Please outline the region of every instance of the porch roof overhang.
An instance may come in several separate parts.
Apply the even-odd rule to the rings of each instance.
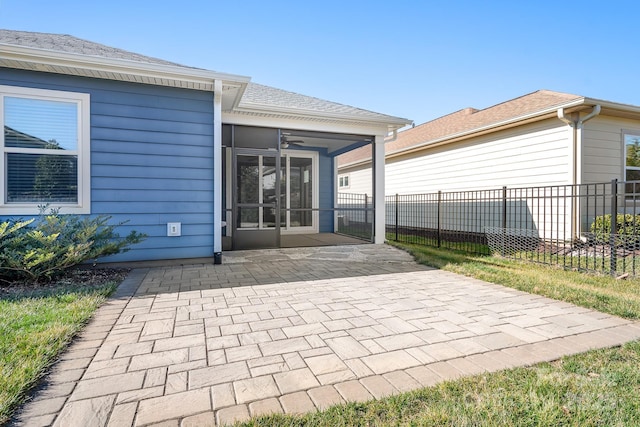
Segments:
[[[372,142],[376,136],[385,136],[411,123],[408,119],[390,116],[284,91],[256,84],[250,83],[247,88],[247,92],[237,107],[222,112],[222,119],[225,124],[268,127],[281,129],[293,138],[305,140],[305,146],[326,148],[328,153],[334,156]],[[261,92],[257,97],[255,92]]]
[[[327,150],[327,155],[336,156],[350,150],[358,148],[372,142],[376,135],[387,135],[387,127],[368,123],[360,123],[351,121],[324,119],[309,120],[309,118],[296,116],[292,114],[274,114],[250,112],[222,111],[222,123],[236,125],[278,128],[291,139],[304,139],[304,147],[323,148]]]

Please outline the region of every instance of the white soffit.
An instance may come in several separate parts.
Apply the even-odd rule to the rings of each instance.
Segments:
[[[223,85],[223,108],[231,109],[238,105],[250,77],[229,74],[193,68],[101,57],[5,44],[0,44],[0,66],[11,68],[95,78],[173,87],[207,91],[213,91],[214,85],[214,80],[221,80]]]

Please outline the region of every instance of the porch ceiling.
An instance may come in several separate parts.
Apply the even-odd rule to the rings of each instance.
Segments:
[[[289,148],[310,148],[314,147],[321,148],[326,148],[330,155],[335,156],[359,147],[369,144],[374,140],[373,136],[349,134],[345,134],[322,132],[309,131],[286,129],[282,129],[281,132],[284,138],[288,141],[302,141],[290,143]]]

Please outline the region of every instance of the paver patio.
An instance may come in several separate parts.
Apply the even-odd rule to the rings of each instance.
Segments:
[[[133,270],[112,299],[102,306],[79,338],[60,359],[33,400],[21,410],[14,424],[33,426],[194,426],[219,425],[270,412],[299,413],[325,408],[333,404],[379,398],[462,376],[541,362],[592,349],[618,345],[640,337],[640,324],[587,309],[418,265],[405,253],[388,246],[361,245],[340,247],[231,252],[225,255],[224,265],[191,265]]]

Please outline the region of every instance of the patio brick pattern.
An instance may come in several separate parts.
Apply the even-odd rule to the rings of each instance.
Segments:
[[[228,253],[224,265],[190,265],[134,270],[55,365],[32,401],[23,407],[13,424],[33,426],[145,426],[159,424],[186,426],[224,424],[266,413],[303,413],[340,403],[383,397],[463,376],[552,360],[589,349],[615,346],[640,337],[640,324],[584,308],[418,265],[405,253],[387,246],[364,245],[326,248],[276,250]]]

